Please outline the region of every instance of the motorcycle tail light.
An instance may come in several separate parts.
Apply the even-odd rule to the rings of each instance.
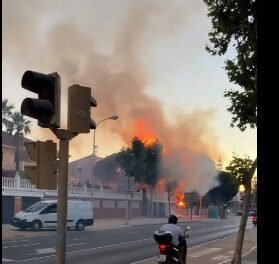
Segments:
[[[159,248],[161,251],[165,251],[167,247],[166,246],[165,244],[161,244],[160,243]]]

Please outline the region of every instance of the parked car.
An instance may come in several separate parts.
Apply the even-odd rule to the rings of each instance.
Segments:
[[[46,200],[35,203],[31,206],[25,210],[20,212],[15,215],[10,224],[23,230],[30,228],[36,231],[40,230],[42,228],[57,228],[57,200]],[[68,202],[67,229],[74,228],[79,231],[83,231],[86,226],[92,226],[94,221],[92,206],[91,202],[85,201],[73,200]]]

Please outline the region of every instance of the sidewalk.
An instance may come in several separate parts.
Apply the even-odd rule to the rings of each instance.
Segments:
[[[236,241],[237,233],[233,234],[224,238],[202,244],[197,246],[191,247],[188,249],[187,264],[229,264],[233,256]],[[246,230],[245,235],[243,247],[243,255],[242,264],[257,264],[257,254],[256,250],[257,242],[257,228],[253,228]],[[154,258],[141,261],[140,264],[153,264],[157,263],[155,256]]]
[[[167,222],[167,218],[134,218],[130,220],[126,221],[125,219],[115,219],[95,219],[94,225],[91,227],[87,227],[84,231],[101,230],[107,230],[117,228],[122,228],[143,225],[149,225],[162,224]],[[11,239],[21,237],[28,237],[41,236],[53,234],[57,230],[53,229],[49,229],[43,230],[36,232],[29,230],[22,231],[17,228],[7,224],[2,225],[2,240]],[[205,217],[193,216],[192,221],[204,221],[208,219]],[[191,222],[191,218],[181,217],[179,220],[180,223]]]

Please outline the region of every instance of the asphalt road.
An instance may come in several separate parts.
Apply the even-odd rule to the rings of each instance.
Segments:
[[[98,264],[128,264],[152,257],[158,254],[157,246],[153,238],[153,234],[155,230],[159,229],[161,225],[146,225],[107,230],[83,231],[85,232],[71,231],[67,232],[67,249],[66,264],[87,264],[91,263]],[[52,264],[56,262],[55,257],[56,233],[54,230],[52,234],[48,236],[34,237],[19,239],[7,240],[2,242],[2,263],[20,263],[33,264],[37,263]],[[240,218],[233,218],[231,219],[217,220],[203,222],[192,222],[189,234],[188,245],[190,247],[209,241],[223,237],[231,234],[237,232]],[[185,228],[188,224],[180,224],[180,226]],[[249,222],[248,227],[251,226]]]

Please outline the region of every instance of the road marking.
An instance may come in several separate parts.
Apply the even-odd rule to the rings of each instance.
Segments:
[[[144,239],[131,241],[115,244],[108,245],[104,246],[100,246],[100,247],[84,249],[78,250],[67,252],[65,253],[68,254],[77,253],[81,252],[94,250],[99,249],[111,247],[116,246],[123,245],[131,243],[139,242],[149,240],[154,238],[146,238],[148,239]],[[48,255],[50,256],[45,256],[36,258],[32,258],[16,261],[16,263],[26,262],[29,261],[42,259],[45,258],[54,257],[57,255]],[[52,253],[54,252],[49,252]]]
[[[206,248],[204,249],[199,251],[188,256],[191,257],[200,257],[204,255],[205,255],[221,250],[221,248]]]
[[[56,249],[54,248],[43,248],[41,249],[36,249],[37,253],[35,254],[44,254],[55,253],[56,251]]]
[[[84,243],[79,243],[75,244],[65,245],[68,247],[82,245],[87,244],[83,242]]]
[[[244,257],[249,254],[255,249],[257,248],[257,245],[256,245],[254,246],[250,249],[250,250],[243,254],[242,253],[242,257]],[[229,259],[229,260],[223,261],[219,263],[216,264],[225,264],[229,263],[227,262],[232,260],[233,259]]]
[[[32,244],[19,245],[11,246],[7,247],[9,246],[3,247],[1,248],[5,249],[10,248],[23,247],[37,245],[42,244],[40,243],[34,243]]]
[[[73,241],[78,240],[83,240],[85,238],[75,238],[77,239],[72,239]]]
[[[15,260],[10,259],[2,258],[2,263],[5,262],[14,262]]]
[[[224,255],[220,255],[216,256],[210,259],[213,260],[222,261],[230,259],[230,256]]]
[[[5,241],[1,243],[3,244],[14,243],[18,242],[22,242],[31,241],[29,240],[14,240],[12,241]]]

